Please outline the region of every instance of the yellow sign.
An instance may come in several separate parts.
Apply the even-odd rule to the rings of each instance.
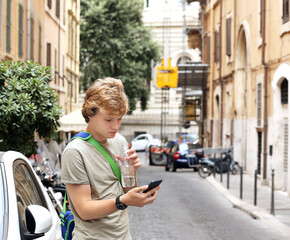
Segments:
[[[157,87],[162,88],[168,87],[169,88],[176,88],[178,83],[178,67],[171,67],[170,64],[170,60],[169,62],[169,66],[164,66],[163,63],[165,61],[162,61],[162,66],[157,67],[157,78],[156,83]]]

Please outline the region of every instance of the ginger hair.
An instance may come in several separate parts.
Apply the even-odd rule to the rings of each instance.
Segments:
[[[88,124],[89,118],[95,115],[99,111],[110,117],[115,118],[121,117],[126,114],[129,108],[128,99],[124,91],[124,87],[121,80],[107,77],[103,79],[97,79],[91,86],[87,91],[84,100],[82,107],[82,114]]]

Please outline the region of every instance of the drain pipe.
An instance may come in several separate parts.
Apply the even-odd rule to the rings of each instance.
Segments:
[[[220,21],[219,38],[219,43],[220,41],[219,48],[219,62],[220,66],[219,71],[219,79],[221,87],[221,107],[220,112],[221,110],[220,117],[220,145],[222,148],[223,144],[223,106],[224,104],[223,99],[223,87],[222,70],[222,0],[220,0]]]
[[[265,43],[266,13],[266,1],[264,0],[262,2],[262,64],[264,67],[264,125],[263,129],[264,133],[264,136],[263,141],[264,139],[263,148],[263,180],[266,180],[267,176],[267,148],[268,118],[268,110],[267,112],[268,106],[267,102],[268,96],[268,86],[267,82],[268,74],[268,66],[266,62],[265,61]]]

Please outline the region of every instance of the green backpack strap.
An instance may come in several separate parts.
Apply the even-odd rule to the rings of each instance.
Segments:
[[[65,190],[65,194],[63,202],[63,211],[65,214],[66,210],[66,197],[67,193]]]
[[[69,141],[71,141],[77,138],[87,141],[90,143],[106,158],[115,174],[117,178],[121,185],[121,175],[120,170],[117,164],[98,141],[94,139],[90,133],[84,131],[77,134]]]

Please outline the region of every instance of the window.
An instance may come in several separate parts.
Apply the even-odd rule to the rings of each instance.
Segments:
[[[262,118],[262,84],[260,83],[258,83],[257,88],[257,126],[261,126]]]
[[[11,0],[7,0],[7,4],[6,21],[6,52],[9,53],[10,53],[11,49]]]
[[[226,19],[226,55],[230,57],[231,55],[231,18],[227,18],[229,19]]]
[[[288,80],[286,79],[284,79],[281,84],[281,103],[284,104],[288,104]]]
[[[57,49],[55,49],[55,51],[54,55],[55,53],[54,58],[54,71],[55,69],[54,80],[55,84],[57,84],[57,73],[58,75],[57,66]]]
[[[60,0],[56,0],[56,17],[59,18],[60,16]]]
[[[39,64],[41,64],[41,60],[42,54],[41,55],[42,47],[42,43],[41,45],[42,41],[42,28],[40,23],[39,26],[39,31],[38,46],[38,60]]]
[[[216,63],[219,62],[219,46],[220,48],[219,43],[219,32],[217,31],[215,31],[214,36],[215,40],[214,45],[215,43],[214,60]]]
[[[47,5],[50,10],[52,6],[51,0],[47,0]]]
[[[47,43],[47,47],[46,51],[47,59],[46,64],[47,66],[51,66],[51,43]]]
[[[62,60],[62,64],[63,62],[62,67],[62,86],[64,87],[65,82],[64,84],[65,78],[65,55],[63,55]]]
[[[20,3],[19,8],[19,24],[18,41],[18,54],[19,58],[22,58],[23,56],[23,31],[24,33],[23,28],[23,7]]]
[[[31,32],[30,39],[30,58],[33,62],[34,60],[34,20],[32,17],[30,20],[31,30],[30,34]]]
[[[65,11],[66,8],[65,3],[67,1],[63,1],[63,24],[65,25],[66,16]]]
[[[283,11],[283,13],[282,20],[284,24],[286,22],[289,21],[289,0],[283,0],[283,7],[282,5]]]
[[[261,36],[262,34],[262,30],[263,16],[262,10],[263,8],[263,0],[260,0],[260,27],[259,32]]]
[[[206,41],[206,45],[207,43],[206,48],[206,61],[209,66],[210,64],[210,53],[211,55],[210,49],[211,51],[210,42],[210,36],[207,36]]]
[[[27,206],[32,205],[39,205],[47,208],[46,203],[45,205],[44,197],[41,192],[39,185],[33,177],[30,171],[25,164],[21,161],[17,161],[14,166],[14,178],[15,188],[17,199],[17,203],[20,221],[22,221],[24,227],[25,225],[25,210]]]

